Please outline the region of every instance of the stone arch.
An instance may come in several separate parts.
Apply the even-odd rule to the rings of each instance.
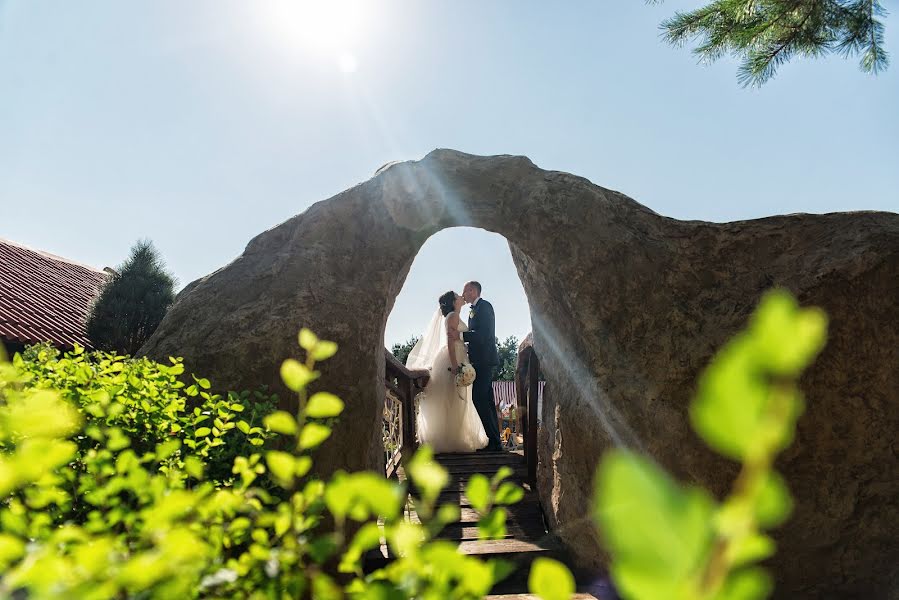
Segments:
[[[679,221],[661,216],[629,198],[566,173],[540,169],[524,156],[481,157],[439,149],[419,161],[385,165],[376,176],[255,237],[235,261],[186,287],[143,352],[158,358],[182,354],[190,369],[210,377],[223,389],[255,388],[263,382],[283,392],[277,372],[282,359],[299,354],[295,334],[303,325],[340,344],[338,356],[323,364],[318,388],[336,392],[348,403],[339,430],[316,457],[319,469],[380,469],[382,458],[379,435],[383,396],[385,323],[417,252],[427,238],[446,227],[473,226],[505,236],[531,308],[535,345],[549,382],[540,441],[540,494],[550,521],[583,564],[602,563],[596,532],[586,526],[594,467],[603,450],[620,443],[637,446],[677,475],[722,493],[734,474],[734,466],[710,453],[690,431],[685,411],[696,377],[714,350],[743,325],[762,291],[773,285],[786,285],[805,302],[823,305],[834,319],[830,346],[805,382],[818,407],[800,423],[799,441],[781,465],[799,501],[797,515],[780,533],[779,590],[809,590],[823,584],[830,593],[863,591],[878,583],[897,583],[898,548],[873,550],[885,532],[897,538],[898,509],[864,504],[862,498],[898,491],[858,482],[860,468],[870,475],[867,481],[889,482],[890,442],[897,428],[897,376],[886,349],[899,345],[895,282],[899,280],[899,216],[891,214],[798,215],[727,224]],[[866,416],[865,429],[849,426],[862,439],[850,440],[825,434],[836,419],[855,422]],[[860,525],[853,510],[881,525],[879,529]],[[852,345],[860,336],[869,335],[879,344]],[[833,487],[822,492],[819,482],[823,474]],[[854,490],[851,500],[836,497],[848,489]],[[847,408],[844,395],[861,399]],[[812,568],[787,569],[798,562]],[[820,541],[820,531],[834,532]]]

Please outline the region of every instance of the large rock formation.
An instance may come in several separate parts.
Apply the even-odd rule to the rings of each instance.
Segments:
[[[899,593],[899,482],[895,441],[899,418],[899,214],[877,213],[784,216],[729,224],[684,222],[662,217],[625,196],[566,173],[543,171],[521,156],[478,157],[441,149],[419,161],[389,165],[372,179],[321,203],[253,239],[239,259],[187,287],[143,351],[152,356],[183,355],[190,368],[229,389],[252,388],[263,382],[281,390],[277,367],[286,356],[297,355],[296,332],[303,325],[340,344],[340,353],[324,365],[318,387],[338,392],[348,403],[340,428],[318,456],[319,468],[381,469],[383,459],[379,436],[384,392],[383,329],[418,249],[437,230],[460,225],[479,227],[506,236],[531,306],[535,346],[548,381],[540,445],[540,490],[548,516],[582,564],[600,566],[604,561],[597,534],[587,525],[594,468],[602,452],[617,443],[641,449],[682,479],[696,481],[722,495],[735,473],[735,466],[705,448],[690,429],[685,411],[697,376],[716,349],[742,327],[762,292],[774,285],[789,288],[803,303],[823,306],[832,317],[829,346],[802,382],[809,402],[795,442],[778,463],[797,499],[795,515],[777,534],[780,549],[774,562],[780,598],[885,597]]]

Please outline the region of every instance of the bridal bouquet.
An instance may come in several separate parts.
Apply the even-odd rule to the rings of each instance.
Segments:
[[[459,370],[455,376],[455,383],[457,387],[465,387],[471,385],[475,379],[476,373],[472,365],[467,363],[462,363]]]

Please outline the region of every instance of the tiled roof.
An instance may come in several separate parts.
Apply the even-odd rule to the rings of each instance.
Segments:
[[[91,348],[85,329],[85,322],[90,307],[107,277],[106,272],[56,256],[28,248],[0,238],[0,340],[29,344],[47,341],[60,348],[71,348],[75,343]]]

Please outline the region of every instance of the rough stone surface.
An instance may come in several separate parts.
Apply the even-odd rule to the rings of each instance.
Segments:
[[[896,436],[899,419],[899,215],[888,213],[793,215],[726,224],[681,221],[662,217],[627,197],[570,174],[541,170],[522,156],[479,157],[439,149],[420,161],[385,165],[376,176],[255,237],[237,260],[187,287],[143,352],[156,358],[182,354],[190,368],[228,389],[252,388],[264,382],[280,390],[277,367],[286,356],[297,355],[296,332],[303,325],[340,344],[339,355],[324,365],[318,387],[339,393],[348,403],[340,428],[318,457],[319,468],[381,469],[383,460],[379,437],[383,396],[385,322],[419,248],[434,232],[460,225],[479,227],[506,236],[531,307],[535,346],[548,381],[540,440],[540,492],[549,518],[583,565],[601,565],[605,559],[588,517],[594,467],[603,451],[618,443],[643,450],[680,478],[701,483],[721,496],[734,476],[736,466],[706,450],[689,428],[686,410],[696,378],[715,350],[743,325],[763,291],[775,285],[789,288],[804,303],[825,307],[832,320],[829,346],[802,382],[809,402],[795,442],[778,463],[797,499],[794,517],[776,533],[780,550],[772,562],[781,598],[889,598],[899,594],[899,479]]]

